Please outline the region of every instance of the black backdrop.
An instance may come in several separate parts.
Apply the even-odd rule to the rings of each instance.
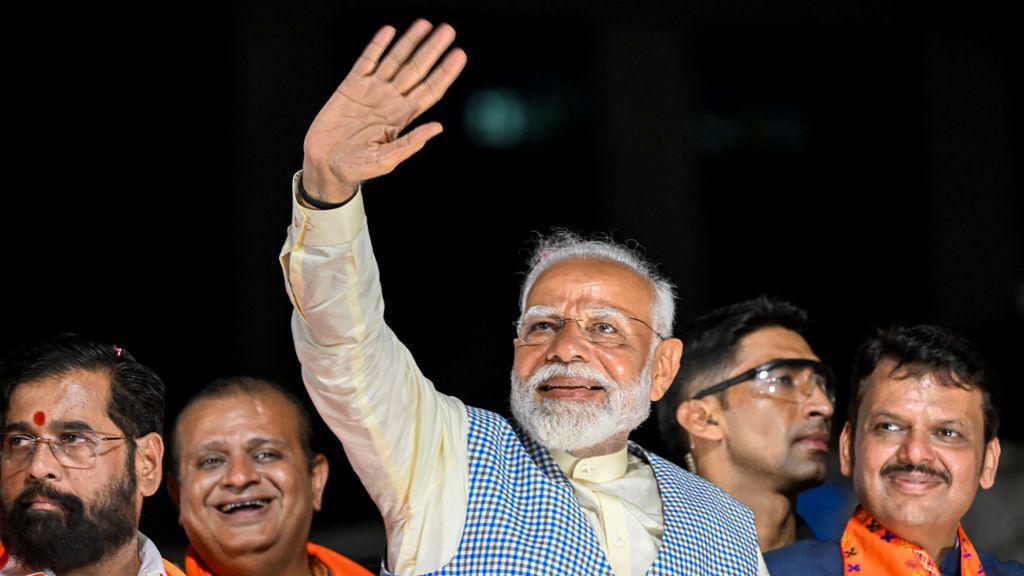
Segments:
[[[6,250],[3,348],[68,329],[101,334],[121,343],[162,375],[168,384],[169,417],[195,389],[218,375],[244,373],[274,378],[301,392],[277,255],[289,220],[289,179],[301,164],[301,140],[311,118],[380,24],[407,26],[417,15],[454,24],[470,63],[444,101],[424,117],[444,122],[446,132],[395,173],[366,186],[366,203],[388,302],[388,320],[441,390],[487,408],[504,411],[517,287],[532,232],[558,226],[638,240],[679,286],[681,321],[725,303],[767,292],[807,306],[819,323],[813,346],[843,375],[856,345],[872,328],[894,322],[937,322],[966,332],[992,358],[1006,385],[1004,437],[1024,441],[1017,359],[1024,348],[1024,211],[1021,199],[1021,64],[1008,9],[893,6],[886,2],[813,3],[623,2],[365,1],[327,3],[249,3],[41,9],[12,16],[7,115],[8,162],[2,233]],[[321,428],[334,470],[320,530],[370,527],[372,545],[379,546],[379,520],[332,438]],[[142,528],[172,549],[180,540],[173,508],[163,493],[147,505]],[[639,432],[641,443],[661,448],[651,426]]]

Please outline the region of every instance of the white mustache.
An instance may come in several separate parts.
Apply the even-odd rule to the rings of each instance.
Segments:
[[[535,371],[526,382],[527,388],[534,390],[551,379],[557,377],[583,378],[610,391],[619,389],[619,384],[601,373],[591,366],[581,362],[567,364],[561,363],[546,364]]]

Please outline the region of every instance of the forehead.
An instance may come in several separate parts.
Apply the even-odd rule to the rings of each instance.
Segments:
[[[982,393],[978,388],[965,389],[957,386],[942,385],[931,373],[899,378],[893,376],[892,371],[896,364],[887,360],[880,363],[864,383],[865,387],[859,410],[862,419],[878,412],[885,411],[910,420],[929,421],[960,420],[983,426]],[[902,376],[897,370],[896,376]]]
[[[180,449],[184,452],[210,442],[217,442],[230,445],[243,445],[249,438],[257,437],[280,440],[288,444],[299,443],[299,415],[292,403],[279,394],[267,391],[253,394],[242,392],[224,396],[203,399],[189,407],[177,423],[176,433]]]
[[[76,420],[85,422],[99,429],[112,430],[113,423],[107,414],[109,404],[110,386],[109,376],[103,372],[80,370],[75,370],[54,376],[27,382],[18,386],[12,396],[6,416],[6,422],[17,421],[31,422],[35,413],[42,412],[46,421],[65,420]]]
[[[779,326],[771,326],[756,330],[741,338],[736,349],[735,362],[735,371],[739,373],[774,359],[804,359],[819,360],[805,339],[795,331]]]
[[[629,268],[614,262],[592,259],[568,259],[553,264],[538,277],[527,296],[526,307],[541,305],[564,307],[563,313],[572,312],[576,306],[605,305],[623,309],[643,318],[648,318],[653,296],[651,283]]]

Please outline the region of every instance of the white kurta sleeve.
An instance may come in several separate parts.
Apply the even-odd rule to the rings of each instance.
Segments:
[[[367,228],[361,192],[344,206],[321,212],[304,208],[294,199],[298,173],[293,183],[293,217],[280,258],[289,297],[293,303],[292,332],[305,386],[322,418],[342,442],[347,457],[383,516],[388,540],[388,569],[401,575],[434,571],[447,563],[457,550],[465,522],[468,496],[467,417],[465,407],[458,399],[439,393],[418,368],[411,354],[384,322],[384,306],[378,271]]]

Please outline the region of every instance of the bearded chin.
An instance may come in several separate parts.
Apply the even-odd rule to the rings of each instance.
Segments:
[[[535,376],[525,381],[513,371],[511,375],[511,389],[510,402],[513,415],[526,432],[547,449],[574,452],[597,445],[617,435],[630,432],[640,426],[650,414],[651,404],[649,400],[652,365],[649,361],[636,380],[624,384],[608,380],[588,366],[577,364],[584,374],[575,374],[589,377],[599,382],[605,391],[605,398],[601,400],[567,400],[538,397],[537,386],[542,382],[535,382]]]
[[[124,477],[112,480],[100,492],[94,502],[87,504],[72,494],[60,492],[45,484],[31,485],[9,504],[0,497],[0,530],[5,548],[21,565],[36,570],[48,569],[58,574],[94,565],[129,543],[135,536],[137,530],[134,504],[136,485],[133,471]],[[38,494],[61,504],[61,511],[30,510],[30,499]]]

